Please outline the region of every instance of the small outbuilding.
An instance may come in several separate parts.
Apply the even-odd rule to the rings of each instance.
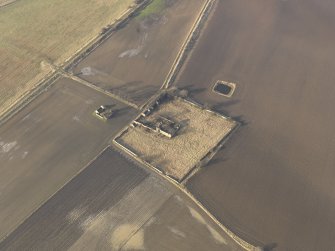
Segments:
[[[114,113],[110,106],[105,106],[104,105],[100,106],[97,110],[95,110],[94,114],[99,118],[103,120],[108,120],[112,117]]]

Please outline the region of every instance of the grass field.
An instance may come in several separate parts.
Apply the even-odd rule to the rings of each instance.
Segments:
[[[72,1],[62,0],[58,1],[54,0],[47,1],[41,0],[31,0],[27,1],[19,1],[0,9],[0,110],[0,114],[4,112],[9,106],[33,87],[38,81],[52,71],[46,62],[51,62],[57,64],[62,63],[84,45],[96,36],[100,32],[101,28],[111,23],[133,3],[133,0],[73,0]]]

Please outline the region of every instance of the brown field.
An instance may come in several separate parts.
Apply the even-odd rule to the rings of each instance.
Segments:
[[[168,118],[181,125],[181,127],[176,136],[171,139],[157,134],[157,133],[149,131],[140,126],[134,127],[130,127],[117,139],[117,142],[129,149],[144,160],[160,170],[165,174],[171,176],[177,180],[182,180],[190,171],[194,167],[199,163],[202,158],[206,156],[209,151],[217,146],[229,133],[236,125],[234,121],[217,114],[211,112],[188,102],[180,98],[174,98],[163,103],[151,114],[145,118],[149,121],[156,117],[162,116]]]
[[[93,162],[75,178],[57,193],[0,244],[1,250],[102,250],[224,250],[229,251],[242,250],[214,224],[212,220],[201,212],[198,207],[183,194],[160,177],[148,174],[148,172],[123,158],[120,154],[109,147]]]
[[[18,0],[0,0],[0,8],[15,2],[16,1]]]
[[[146,250],[153,250],[168,251],[173,250],[177,251],[182,250],[192,250],[231,251],[244,250],[235,243],[215,224],[191,202],[187,200],[183,194],[177,193],[169,198],[143,227],[145,232]],[[136,239],[140,232],[132,237]]]
[[[98,35],[102,28],[108,24],[113,23],[115,18],[119,17],[134,0],[114,0],[110,1],[100,0],[52,0],[48,1],[42,0],[31,0],[29,1],[18,1],[5,7],[0,9],[0,96],[0,114],[7,110],[9,107],[30,90],[42,79],[53,70],[47,64],[52,63],[59,65],[69,58],[78,50]],[[0,5],[5,1],[0,1]]]
[[[74,69],[74,73],[80,77],[96,85],[114,93],[137,104],[142,104],[161,87],[177,55],[180,48],[190,31],[192,26],[199,14],[205,0],[175,0],[171,1],[163,0],[154,0],[154,7],[149,5],[146,10],[133,19],[123,28],[115,33],[103,44],[77,65]],[[163,8],[158,11],[155,4],[163,4]]]
[[[267,0],[228,0],[219,2],[215,11],[177,82],[179,86],[188,87],[192,92],[192,96],[200,102],[210,104],[244,124],[231,139],[222,151],[217,154],[209,165],[192,178],[187,185],[200,201],[229,228],[251,242],[267,244],[275,250],[333,250],[335,231],[335,196],[334,192],[335,162],[334,110],[335,104],[335,48],[335,5],[334,1],[302,0],[283,1]],[[210,87],[218,78],[237,83],[235,92],[231,98],[226,98],[212,92]]]
[[[126,124],[135,116],[135,110],[128,108],[107,96],[67,79],[60,79],[52,86],[16,115],[0,127],[0,219],[0,240],[10,232],[46,200],[75,175],[92,159],[109,144],[109,140]],[[92,115],[93,111],[102,104],[115,104],[114,108],[117,112],[111,121],[103,122]]]

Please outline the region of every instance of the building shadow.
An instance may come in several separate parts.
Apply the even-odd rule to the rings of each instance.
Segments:
[[[277,243],[268,243],[270,244],[265,244],[267,245],[263,246],[262,250],[265,251],[274,251],[274,249],[278,246]]]

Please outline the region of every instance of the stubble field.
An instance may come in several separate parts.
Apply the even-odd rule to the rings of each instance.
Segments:
[[[131,0],[114,0],[110,1],[98,0],[75,0],[69,1],[65,0],[57,1],[32,0],[30,1],[18,1],[0,9],[0,110],[0,114],[7,110],[9,106],[15,102],[30,90],[42,79],[52,71],[49,62],[58,65],[62,63],[75,53],[79,49],[99,34],[101,28],[111,23],[134,2]]]

